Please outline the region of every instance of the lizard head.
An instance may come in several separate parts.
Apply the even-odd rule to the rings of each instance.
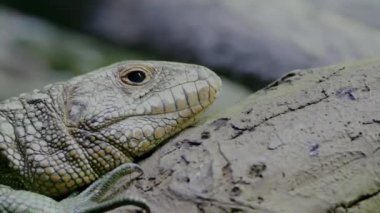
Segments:
[[[65,87],[64,121],[74,138],[86,149],[95,154],[100,150],[106,155],[107,153],[115,158],[116,153],[122,153],[131,160],[150,151],[163,141],[193,123],[199,114],[205,110],[215,99],[221,86],[221,80],[215,73],[203,66],[170,62],[142,61],[128,61],[111,65],[85,75],[72,79]]]

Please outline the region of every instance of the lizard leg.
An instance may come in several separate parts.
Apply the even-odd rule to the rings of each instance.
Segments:
[[[110,198],[111,196],[107,197],[106,195],[119,180],[127,175],[136,171],[140,174],[136,178],[142,175],[144,173],[137,164],[133,164],[123,164],[95,182],[77,196],[70,197],[59,202],[46,196],[28,191],[20,190],[15,190],[8,186],[0,185],[0,212],[21,213],[27,212],[34,213],[64,213],[71,212],[75,213],[90,212],[101,212],[128,205],[133,205],[145,210],[146,212],[150,212],[150,209],[144,200],[127,196],[114,197]]]
[[[140,174],[136,178],[140,177],[143,173],[142,169],[136,164],[131,163],[127,163],[120,166],[108,173],[104,176],[99,179],[78,195],[74,197],[70,197],[60,202],[62,205],[67,206],[68,209],[72,208],[74,212],[101,212],[114,209],[118,207],[130,205],[139,207],[147,212],[151,212],[148,206],[144,200],[138,198],[134,198],[130,196],[122,196],[118,197],[110,196],[106,196],[107,193],[111,191],[114,185],[122,178],[134,172],[138,172]]]
[[[0,212],[19,213],[23,213],[27,212],[32,213],[62,213],[66,212],[63,207],[60,203],[46,196],[28,191],[20,190],[15,190],[9,187],[10,186],[0,185]]]

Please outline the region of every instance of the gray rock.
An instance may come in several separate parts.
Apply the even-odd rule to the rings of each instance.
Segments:
[[[353,21],[366,25],[370,28],[380,29],[380,22],[378,21],[380,18],[380,2],[377,0],[363,0],[359,1],[355,0],[336,0],[332,1],[328,0],[321,0],[319,1],[310,1],[313,6],[319,8],[323,10],[327,10],[328,12],[337,14],[344,17],[347,17]]]
[[[90,22],[91,29],[113,41],[126,45],[143,45],[153,48],[161,54],[166,54],[176,59],[196,61],[207,66],[221,68],[236,75],[248,74],[258,76],[264,79],[272,79],[278,77],[292,69],[315,67],[349,60],[369,57],[380,55],[380,32],[377,27],[380,5],[379,1],[372,0],[366,0],[358,2],[340,0],[334,3],[330,1],[294,0],[285,1],[271,0],[266,1],[252,0],[163,0],[159,1],[141,0],[137,1],[129,0],[115,0],[113,1],[102,1]],[[367,13],[367,8],[372,8],[371,13]]]

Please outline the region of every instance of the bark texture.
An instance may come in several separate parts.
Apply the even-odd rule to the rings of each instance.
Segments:
[[[249,97],[230,111],[220,114],[201,125],[187,130],[174,138],[140,163],[145,172],[145,176],[137,180],[124,193],[146,199],[154,212],[266,212],[270,213],[357,212],[379,212],[380,206],[380,59],[350,64],[345,64],[322,68],[294,71],[289,73],[267,87]]]

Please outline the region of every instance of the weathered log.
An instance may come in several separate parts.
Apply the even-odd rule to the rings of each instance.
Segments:
[[[245,102],[197,127],[191,128],[174,138],[140,163],[146,175],[133,183],[124,193],[146,199],[154,212],[274,212],[278,213],[317,212],[380,212],[380,59],[358,63],[338,65],[324,68],[295,71],[291,72],[272,84],[247,98]]]

